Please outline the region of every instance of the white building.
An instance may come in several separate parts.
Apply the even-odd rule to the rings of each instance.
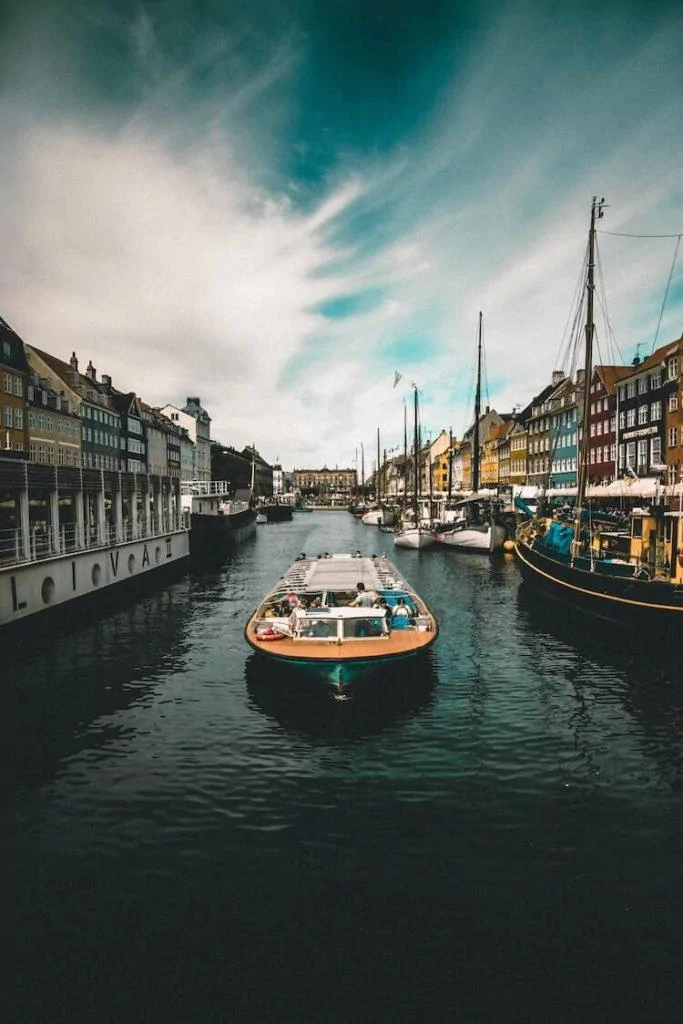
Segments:
[[[207,412],[201,407],[200,397],[188,397],[185,408],[181,409],[170,404],[163,407],[160,411],[174,423],[187,430],[189,437],[193,444],[194,461],[190,478],[182,475],[182,455],[183,449],[181,445],[181,475],[183,479],[210,480],[211,474],[210,425],[211,419]]]
[[[282,495],[285,490],[285,486],[284,473],[280,464],[277,463],[273,465],[273,495]]]

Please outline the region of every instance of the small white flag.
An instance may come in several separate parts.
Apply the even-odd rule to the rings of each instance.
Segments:
[[[394,379],[393,388],[395,389],[398,384],[402,378],[402,374],[398,373],[400,372],[395,371],[394,375]]]

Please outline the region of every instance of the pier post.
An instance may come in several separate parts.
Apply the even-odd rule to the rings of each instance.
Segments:
[[[97,495],[97,531],[99,544],[104,546],[107,542],[107,528],[105,502],[104,479],[101,473],[100,488]]]
[[[152,520],[151,503],[153,499],[153,493],[151,477],[148,476],[147,481],[147,489],[145,497],[144,510],[144,531],[146,538],[152,535]]]
[[[20,524],[21,546],[21,554],[24,559],[31,560],[32,555],[31,551],[30,536],[29,503],[28,483],[24,483],[19,493],[19,510]]]
[[[83,550],[86,546],[86,542],[84,525],[84,494],[82,488],[82,471],[81,473],[81,490],[77,491],[74,496],[75,508],[75,545],[77,550]]]
[[[115,536],[117,541],[121,541],[124,539],[123,522],[123,507],[122,496],[120,488],[120,476],[119,478],[119,490],[115,493],[114,498],[115,526]]]
[[[138,519],[138,499],[139,495],[138,486],[138,474],[136,473],[134,477],[134,488],[130,498],[131,516],[132,539],[137,539],[139,534]]]
[[[50,492],[49,499],[50,528],[51,550],[51,554],[60,554],[61,550],[59,511],[59,498],[56,481],[55,479],[54,489]]]

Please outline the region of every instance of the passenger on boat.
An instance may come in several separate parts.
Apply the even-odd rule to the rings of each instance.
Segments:
[[[372,607],[375,599],[377,595],[373,592],[367,590],[366,592],[364,582],[358,582],[356,587],[357,593],[355,598],[350,602],[350,606],[361,607]]]
[[[393,612],[393,617],[397,618],[403,617],[410,618],[412,614],[406,605],[403,597],[398,597],[396,606]]]

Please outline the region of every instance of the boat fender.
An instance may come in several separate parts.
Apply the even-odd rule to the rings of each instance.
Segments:
[[[680,566],[683,566],[683,547],[682,547],[678,549],[678,562]]]

